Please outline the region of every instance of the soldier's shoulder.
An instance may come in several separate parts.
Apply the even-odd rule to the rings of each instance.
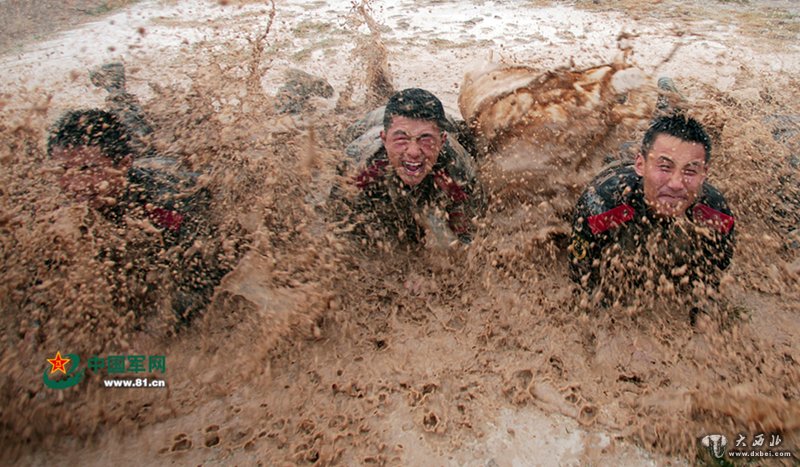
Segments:
[[[374,126],[354,140],[349,143],[345,150],[345,157],[339,167],[339,170],[341,174],[366,166],[369,162],[377,157],[383,148],[383,143],[380,138],[381,126]]]
[[[622,162],[617,162],[605,167],[592,181],[589,185],[596,188],[597,191],[607,195],[613,195],[622,190],[629,188],[634,188],[640,178],[636,173],[633,164]]]
[[[344,151],[344,156],[337,168],[338,173],[343,176],[362,170],[370,164],[374,159],[379,158],[383,145],[380,135],[383,128],[383,118],[385,107],[380,107],[368,113],[349,127],[341,137],[347,144]]]
[[[464,147],[460,143],[456,137],[449,134],[442,152],[440,163],[449,176],[454,180],[461,184],[470,184],[477,183],[476,169],[474,159]]]
[[[357,169],[355,174],[352,178],[356,187],[360,189],[366,189],[378,185],[385,180],[386,173],[389,162],[384,154],[378,153],[367,160],[365,164]]]
[[[703,186],[703,191],[702,195],[691,211],[691,216],[695,222],[703,223],[725,235],[730,234],[735,224],[735,218],[726,201],[723,194],[711,184],[706,182]]]
[[[710,183],[706,182],[703,185],[703,194],[699,202],[711,208],[726,213],[724,214],[733,215],[722,192]]]
[[[634,169],[633,165],[620,163],[606,167],[592,180],[580,197],[577,209],[579,214],[585,217],[604,213],[624,204],[628,204],[628,200],[637,189],[639,178]]]
[[[382,106],[369,112],[346,129],[343,136],[344,141],[352,142],[360,138],[364,135],[377,127],[379,130],[382,129],[385,110],[385,106]]]

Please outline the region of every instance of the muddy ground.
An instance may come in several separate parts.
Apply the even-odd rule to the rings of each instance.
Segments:
[[[698,442],[706,434],[781,436],[780,449],[800,453],[800,307],[797,192],[798,125],[800,8],[793,2],[674,1],[522,2],[374,1],[357,8],[349,1],[277,1],[274,5],[257,2],[75,2],[49,3],[0,1],[4,22],[16,17],[13,28],[3,28],[0,87],[0,239],[1,413],[0,457],[22,464],[449,465],[715,464]],[[418,85],[432,90],[456,113],[464,72],[490,56],[495,60],[525,64],[540,70],[584,68],[625,58],[648,78],[633,97],[655,103],[655,78],[671,75],[715,139],[711,181],[723,191],[737,216],[737,256],[723,280],[722,294],[706,304],[710,317],[691,327],[688,298],[638,292],[634,301],[605,308],[585,307],[569,282],[563,240],[540,231],[538,219],[549,214],[543,205],[495,199],[471,246],[415,246],[370,252],[340,236],[325,222],[326,194],[346,142],[341,137],[348,125],[383,99],[382,77],[397,89]],[[129,85],[157,130],[152,145],[199,173],[215,200],[208,216],[219,226],[219,254],[234,266],[203,315],[188,326],[176,326],[169,310],[169,280],[98,261],[98,252],[153,241],[159,233],[138,224],[120,230],[58,191],[58,172],[45,155],[46,130],[65,109],[106,105],[104,91],[90,84],[88,70],[113,59],[126,63]],[[44,387],[41,375],[57,351],[81,355],[164,355],[167,372],[147,374],[166,381],[167,388],[111,389],[102,387],[102,371],[61,392]],[[291,67],[328,80],[335,90],[332,97],[311,96],[294,115],[276,111],[277,97]],[[618,126],[599,152],[640,137],[647,115]],[[146,312],[129,312],[135,304],[147,303]],[[124,275],[128,288],[111,288]]]

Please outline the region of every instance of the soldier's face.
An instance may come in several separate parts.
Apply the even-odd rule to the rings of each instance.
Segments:
[[[645,155],[638,154],[635,164],[636,173],[643,178],[645,202],[659,215],[665,217],[673,217],[681,215],[692,205],[699,194],[707,173],[707,166],[705,162],[705,151],[702,144],[684,141],[671,135],[661,134],[656,137],[649,153]]]
[[[402,181],[409,186],[414,186],[418,184],[432,171],[444,143],[446,135],[435,122],[413,119],[401,116],[394,116],[390,127],[385,131],[381,131],[381,137],[387,152],[389,162]]]
[[[54,147],[51,152],[51,156],[61,167],[64,171],[59,179],[59,183],[62,189],[80,201],[87,201],[90,206],[99,209],[116,203],[118,197],[123,191],[127,183],[127,173],[131,166],[132,160],[130,155],[115,165],[112,159],[106,156],[98,146],[79,146],[66,148],[62,147]]]

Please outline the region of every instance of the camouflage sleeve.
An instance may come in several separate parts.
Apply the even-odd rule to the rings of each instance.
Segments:
[[[590,229],[588,218],[598,212],[602,212],[603,209],[592,208],[600,201],[594,187],[589,187],[583,193],[576,206],[572,224],[571,243],[568,249],[570,256],[570,278],[585,290],[590,291],[595,287],[599,279],[599,262],[605,236],[595,236]]]
[[[695,222],[708,228],[708,232],[701,237],[703,257],[707,259],[708,265],[723,271],[728,268],[733,257],[735,240],[735,217],[727,205],[722,194],[712,187],[707,187],[705,198],[702,203],[698,203],[692,210],[692,216]]]
[[[482,186],[475,178],[469,183],[460,187],[464,197],[458,197],[452,201],[448,210],[448,225],[451,231],[458,236],[459,240],[465,243],[469,243],[472,239],[476,226],[475,221],[485,213],[487,203],[486,196]]]
[[[712,264],[720,270],[724,270],[729,267],[733,257],[735,241],[735,230],[732,226],[729,232],[719,235],[714,235],[707,237],[704,246],[704,251],[707,257],[711,259]]]
[[[210,219],[211,194],[202,189],[190,199],[185,201],[185,208],[178,236],[174,240],[174,248],[170,248],[170,260],[175,289],[172,304],[174,313],[180,321],[187,322],[203,312],[209,303],[216,287],[222,279],[233,267],[236,258],[224,258],[222,247],[223,238],[220,236],[218,228]]]
[[[448,143],[444,150],[448,161],[446,171],[435,174],[435,182],[439,188],[447,194],[449,200],[447,209],[449,229],[464,243],[469,243],[476,229],[476,220],[485,213],[487,206],[487,197],[483,187],[476,174],[476,170],[473,158],[465,147],[461,145],[454,135],[448,134]]]
[[[353,171],[352,169],[339,171],[338,180],[333,186],[328,202],[328,220],[333,223],[337,232],[359,239],[364,239],[368,241],[381,238],[386,233],[383,228],[387,218],[392,218],[386,214],[389,206],[383,178],[385,167],[389,162],[383,160],[370,160],[367,166]]]
[[[368,225],[374,224],[372,204],[377,195],[377,185],[382,178],[386,166],[388,162],[385,158],[380,133],[382,129],[384,106],[370,112],[346,130],[344,139],[350,142],[345,149],[342,159],[336,167],[336,179],[329,196],[327,206],[327,219],[336,225],[337,231],[362,237],[368,234]]]
[[[232,266],[223,267],[214,256],[216,252],[208,245],[208,250],[202,251],[183,250],[190,255],[183,255],[175,260],[173,272],[175,289],[172,302],[173,311],[178,319],[183,322],[187,322],[202,313],[209,303],[216,287],[221,281],[225,274],[231,270]]]
[[[728,268],[732,260],[735,246],[735,226],[729,233],[722,238],[720,247],[718,250],[721,254],[721,256],[717,263],[717,265],[722,271]]]

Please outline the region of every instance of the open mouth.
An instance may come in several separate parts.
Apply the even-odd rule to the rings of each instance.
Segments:
[[[402,162],[402,165],[407,173],[411,175],[417,175],[422,173],[423,168],[424,164],[421,162],[417,163],[409,162]]]

